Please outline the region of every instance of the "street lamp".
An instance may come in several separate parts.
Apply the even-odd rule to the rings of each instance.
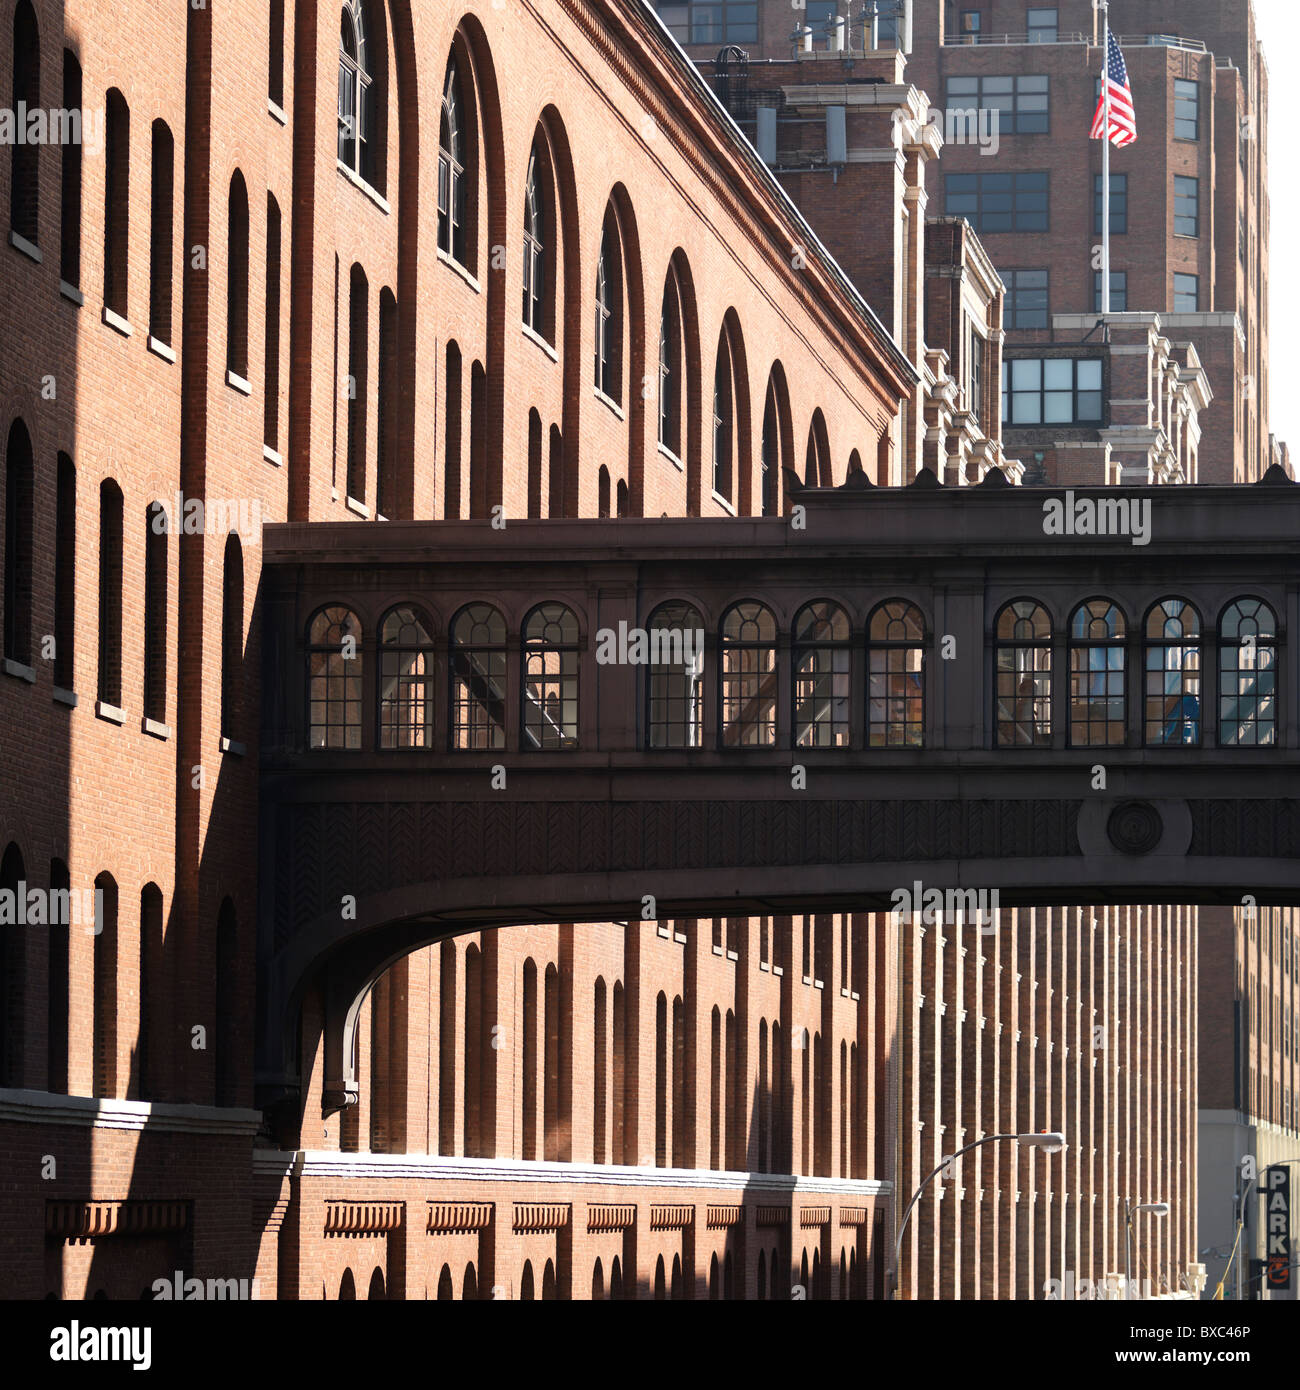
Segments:
[[[1036,1133],[1009,1133],[987,1136],[963,1146],[947,1157],[929,1173],[911,1197],[900,1224],[895,1243],[895,1256],[891,1279],[893,1297],[897,1301],[902,1242],[908,1220],[927,1185],[951,1163],[964,1154],[980,1146],[994,1142],[1011,1140],[1030,1148],[1036,1148],[1048,1154],[1060,1153],[1066,1146],[1064,1134],[1057,1132],[1040,1132]]]
[[[1133,1231],[1133,1218],[1136,1213],[1145,1211],[1155,1216],[1168,1216],[1170,1209],[1169,1203],[1162,1201],[1126,1205],[1125,1297],[1125,1301],[1131,1299],[1131,1266]]]

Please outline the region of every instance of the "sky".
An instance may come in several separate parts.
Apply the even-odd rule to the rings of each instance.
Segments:
[[[1254,0],[1258,33],[1269,69],[1271,238],[1270,281],[1271,388],[1270,430],[1291,447],[1293,458],[1300,454],[1300,397],[1288,357],[1296,349],[1288,328],[1300,318],[1300,258],[1286,252],[1300,217],[1300,185],[1297,181],[1294,134],[1300,125],[1300,85],[1295,80],[1294,59],[1300,46],[1300,31],[1296,28],[1297,0]]]

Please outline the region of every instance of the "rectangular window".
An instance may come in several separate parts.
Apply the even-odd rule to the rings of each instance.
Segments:
[[[1199,84],[1195,81],[1176,78],[1174,84],[1175,105],[1174,138],[1194,141],[1199,139]]]
[[[1048,328],[1048,271],[1044,269],[1002,271],[1002,277],[1007,287],[1004,309],[1004,326],[1009,331],[1044,329]]]
[[[1194,274],[1174,273],[1174,297],[1173,312],[1178,313],[1199,313],[1199,276]]]
[[[978,233],[1019,232],[1046,232],[1049,224],[1049,185],[1046,171],[990,174],[949,174],[945,183],[946,213],[952,216],[964,216]]]
[[[1102,364],[1099,358],[1017,358],[1004,362],[1002,377],[1002,409],[1004,425],[1015,427],[1098,424],[1102,423]]]
[[[1054,7],[1038,7],[1027,9],[1027,35],[1030,43],[1055,43],[1058,38],[1058,9]]]
[[[978,133],[979,112],[985,110],[997,112],[997,130],[1002,135],[1044,133],[1049,131],[1049,77],[1040,76],[1019,76],[950,77],[946,85],[947,125],[954,143],[974,143]]]
[[[1174,235],[1194,237],[1199,236],[1199,181],[1196,177],[1174,176]]]
[[[1110,180],[1110,228],[1112,236],[1126,234],[1128,230],[1127,215],[1127,175],[1112,173]],[[1102,235],[1102,192],[1101,175],[1094,176],[1094,236]]]
[[[691,0],[687,3],[661,3],[656,6],[663,21],[681,44],[694,44],[758,43],[758,0]],[[816,22],[810,16],[806,22],[815,26]],[[815,7],[809,3],[808,11]]]
[[[986,350],[985,340],[972,327],[970,333],[970,353],[967,407],[977,424],[982,420],[982,395],[985,370]]]
[[[977,10],[964,10],[961,14],[960,30],[965,42],[976,43],[980,34],[982,25],[982,13]]]
[[[1126,312],[1128,308],[1127,297],[1127,272],[1112,270],[1110,274],[1110,306],[1111,312],[1119,313]],[[1094,312],[1101,313],[1101,271],[1095,271],[1093,276],[1094,282]]]

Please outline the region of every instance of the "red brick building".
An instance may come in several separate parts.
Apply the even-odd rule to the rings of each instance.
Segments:
[[[1009,465],[982,417],[994,388],[922,324],[963,322],[923,287],[925,267],[975,266],[980,287],[958,306],[996,345],[1001,302],[973,241],[923,250],[919,97],[899,82],[916,149],[878,211],[885,237],[910,252],[879,266],[890,287],[877,317],[642,3],[442,6],[374,0],[132,12],[98,3],[10,0],[0,19],[14,51],[0,66],[0,107],[83,111],[83,142],[15,144],[0,173],[11,233],[0,257],[0,296],[10,320],[4,355],[4,671],[0,678],[0,888],[102,893],[93,922],[8,924],[3,937],[0,1290],[15,1296],[135,1298],[178,1269],[202,1279],[257,1279],[260,1297],[865,1297],[883,1294],[899,1192],[907,1192],[960,1130],[1059,1128],[1094,1140],[1060,1160],[1010,1151],[969,1168],[912,1223],[903,1291],[1041,1297],[1052,1279],[1099,1279],[1122,1265],[1116,1199],[1159,1186],[1177,1212],[1143,1251],[1154,1279],[1175,1288],[1195,1257],[1191,1150],[1194,930],[1186,915],[1019,913],[989,942],[875,916],[531,927],[455,939],[395,965],[368,999],[358,1027],[359,1104],[324,1096],[319,998],[304,1002],[298,1107],[273,1133],[252,1068],[259,910],[257,848],[260,522],[780,512],[787,466],[826,486],[861,468],[882,485],[910,477],[934,429],[960,482]]]

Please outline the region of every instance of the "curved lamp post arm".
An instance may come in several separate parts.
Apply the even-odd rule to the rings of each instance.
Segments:
[[[896,1296],[899,1283],[899,1269],[901,1261],[901,1244],[910,1215],[930,1182],[952,1162],[962,1155],[985,1144],[1004,1140],[1020,1138],[1019,1134],[1008,1133],[986,1136],[963,1146],[944,1158],[925,1178],[913,1194],[903,1215],[896,1238],[893,1271],[893,1292]]]

